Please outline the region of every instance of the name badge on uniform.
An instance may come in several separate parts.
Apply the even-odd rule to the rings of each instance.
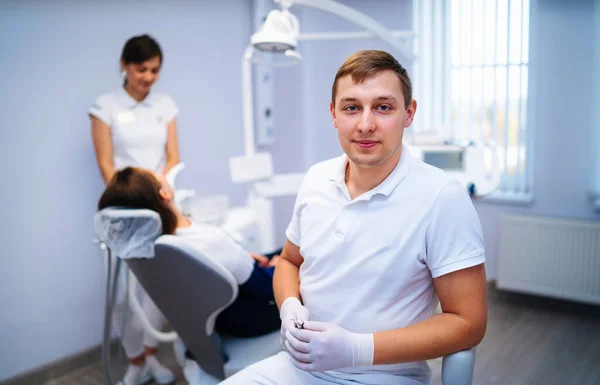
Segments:
[[[121,111],[117,113],[117,122],[120,124],[134,123],[136,119],[134,113],[131,111]]]

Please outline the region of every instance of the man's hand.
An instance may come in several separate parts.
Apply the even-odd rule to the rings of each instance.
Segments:
[[[304,323],[303,329],[292,328],[286,331],[285,348],[291,356],[292,363],[301,370],[308,371],[324,371],[356,366],[373,366],[374,346],[373,334],[359,334],[350,332],[332,323],[309,321]]]
[[[305,322],[309,320],[310,314],[307,308],[302,305],[298,298],[294,297],[289,297],[282,304],[280,312],[281,323],[280,336],[280,340],[283,346],[287,351],[286,344],[286,333],[290,330],[296,329],[295,324],[295,320],[300,320]]]

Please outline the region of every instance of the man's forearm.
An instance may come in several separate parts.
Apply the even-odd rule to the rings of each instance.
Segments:
[[[485,322],[481,325],[475,325],[458,315],[449,313],[442,313],[434,316],[426,320],[404,328],[381,332],[374,334],[374,364],[387,364],[425,360],[440,357],[476,346],[482,339],[485,333]]]
[[[295,297],[301,300],[300,293],[299,268],[284,258],[282,258],[278,263],[274,273],[273,282],[275,299],[280,310],[282,304],[288,297]]]

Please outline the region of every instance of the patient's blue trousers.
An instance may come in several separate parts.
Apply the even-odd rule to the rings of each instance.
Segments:
[[[255,262],[254,269],[249,279],[243,284],[239,286],[239,291],[238,296],[231,305],[222,312],[218,317],[216,323],[216,332],[232,335],[238,337],[252,337],[268,333],[279,329],[281,324],[277,307],[274,299],[273,286],[273,279],[274,267],[266,268],[259,265]],[[266,255],[270,260],[273,256],[281,254],[281,249]]]
[[[281,324],[277,307],[274,299],[273,282],[274,267],[265,268],[255,263],[254,268],[249,280],[239,286],[238,296],[230,306],[221,312],[217,319],[215,327],[217,332],[238,337],[252,337],[266,334],[279,329]],[[272,253],[265,255],[270,259],[282,253],[280,249]],[[190,359],[195,359],[190,351],[186,349],[185,356]]]

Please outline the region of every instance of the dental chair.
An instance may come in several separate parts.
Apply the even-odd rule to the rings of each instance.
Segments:
[[[128,298],[133,309],[142,319],[143,326],[163,341],[174,342],[178,337],[192,353],[203,371],[209,375],[205,384],[214,384],[251,364],[275,354],[281,350],[278,331],[256,338],[235,338],[217,335],[214,330],[215,321],[220,312],[232,303],[238,294],[238,286],[232,274],[210,257],[199,253],[188,245],[184,240],[172,235],[161,235],[160,218],[156,212],[144,209],[106,208],[95,215],[95,227],[100,243],[108,249],[109,257],[111,253],[126,261],[127,266],[171,324],[176,333],[161,333],[152,329],[137,300],[134,287],[130,285]],[[471,385],[474,367],[475,348],[445,356],[442,365],[442,385]],[[111,296],[108,290],[107,295],[107,321],[110,327]],[[108,288],[117,284],[109,279]]]
[[[238,286],[232,274],[208,256],[200,254],[181,239],[172,235],[161,235],[160,217],[152,210],[107,208],[95,214],[96,232],[100,242],[114,255],[125,261],[128,268],[168,320],[176,333],[164,333],[154,330],[145,316],[136,297],[136,289],[129,279],[128,300],[133,312],[140,317],[145,328],[163,342],[175,342],[179,337],[193,355],[201,368],[208,375],[203,380],[207,384],[214,384],[253,363],[277,353],[281,350],[279,331],[253,338],[233,338],[225,335],[219,336],[214,332],[215,321],[220,312],[233,302],[238,293]],[[112,312],[114,294],[107,292],[107,312]],[[113,287],[116,283],[110,280],[107,287]],[[107,360],[109,356],[103,355],[103,359]],[[110,315],[105,318],[109,323]],[[103,346],[107,351],[109,346]]]
[[[205,372],[219,379],[225,378],[251,364],[276,353],[281,350],[279,339],[279,331],[255,338],[232,338],[224,335],[217,337],[214,332],[214,325],[218,314],[234,301],[238,293],[238,286],[232,274],[207,256],[201,255],[191,248],[180,238],[170,235],[164,235],[157,239],[155,246],[155,257],[150,259],[132,259],[127,262],[129,268],[136,276],[143,287],[172,325]],[[225,363],[224,356],[228,358]]]

